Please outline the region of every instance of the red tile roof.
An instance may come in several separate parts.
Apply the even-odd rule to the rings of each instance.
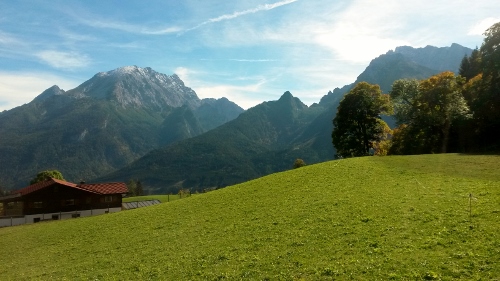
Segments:
[[[128,188],[126,187],[125,183],[121,182],[114,182],[112,183],[104,183],[82,184],[77,186],[80,187],[80,188],[101,194],[117,194],[126,193],[128,192]]]
[[[12,194],[18,194],[21,196],[25,195],[55,184],[58,184],[77,189],[82,190],[93,193],[100,194],[118,194],[127,193],[128,189],[125,184],[121,182],[107,183],[81,184],[77,184],[69,182],[52,178],[47,181],[36,183],[16,191],[13,191]]]
[[[11,192],[14,194],[19,194],[22,196],[33,192],[38,190],[49,186],[55,183],[56,183],[70,187],[76,187],[76,184],[69,182],[52,178],[49,180],[45,181],[36,183],[16,191]]]

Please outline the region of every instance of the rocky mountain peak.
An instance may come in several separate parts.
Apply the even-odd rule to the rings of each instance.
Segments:
[[[39,95],[33,100],[38,101],[43,101],[55,95],[62,95],[66,92],[64,90],[60,89],[57,85],[53,85],[53,86],[47,89]]]
[[[422,48],[415,48],[408,46],[400,46],[395,48],[394,52],[402,55],[406,58],[422,66],[440,71],[454,71],[458,70],[461,61],[464,55],[471,55],[472,49],[454,43],[448,47],[437,47],[428,45]]]
[[[277,102],[280,104],[286,105],[286,106],[291,108],[292,109],[302,109],[307,108],[307,104],[306,106],[299,98],[295,97],[288,91],[286,91],[279,99]]]
[[[105,99],[115,101],[124,107],[144,107],[157,110],[161,110],[167,106],[174,107],[178,107],[186,105],[193,109],[200,105],[200,100],[194,91],[190,88],[185,86],[184,82],[175,74],[171,76],[157,72],[148,67],[144,68],[133,66],[125,66],[110,71],[97,73],[96,75],[76,88],[67,92],[72,96],[78,98],[89,97],[99,99]]]
[[[288,91],[286,91],[280,98],[279,100],[286,101],[284,100],[289,100],[293,99],[293,95]]]

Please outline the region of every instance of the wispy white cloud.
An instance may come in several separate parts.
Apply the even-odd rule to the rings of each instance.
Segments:
[[[235,12],[230,14],[226,14],[213,18],[207,20],[189,29],[185,30],[185,32],[191,31],[199,28],[205,25],[218,22],[234,19],[245,15],[257,13],[258,12],[271,10],[276,8],[296,2],[297,0],[285,0],[279,2],[268,4],[259,5],[255,8],[242,11]]]
[[[90,42],[94,42],[99,41],[95,36],[77,33],[74,32],[64,28],[60,28],[59,34],[62,39],[77,42],[83,42],[81,41]]]
[[[22,43],[16,38],[8,33],[2,32],[0,29],[0,45],[5,45],[9,46],[14,45],[18,45]]]
[[[468,35],[483,35],[484,32],[495,23],[500,22],[500,18],[488,17],[473,25],[469,30]]]
[[[128,49],[146,49],[148,45],[143,42],[139,41],[132,41],[134,42],[122,43],[105,43],[104,45],[107,47],[113,48]]]
[[[182,31],[182,29],[178,27],[170,27],[166,28],[150,29],[141,29],[139,33],[153,35],[159,35],[175,33]]]
[[[64,51],[52,50],[34,51],[44,45],[40,42],[36,43],[26,41],[5,33],[0,32],[0,47],[4,47],[0,56],[12,58],[12,59],[19,58],[23,58],[23,60],[41,61],[46,64],[58,69],[71,70],[88,66],[91,62],[91,59],[86,55],[76,51]],[[67,35],[74,38],[78,35],[75,34],[68,35],[70,33],[64,33]]]
[[[20,105],[27,103],[31,101],[46,89],[56,84],[61,88],[66,90],[74,88],[81,82],[63,77],[47,73],[13,72],[0,72],[0,87],[3,91],[0,91],[0,111],[7,110]]]
[[[76,68],[82,68],[88,66],[91,62],[90,58],[87,55],[76,52],[67,52],[51,50],[46,50],[37,53],[36,56],[44,62],[49,65],[55,68],[69,70]]]
[[[190,84],[190,78],[193,73],[193,71],[185,67],[177,67],[176,69],[175,67],[174,73],[179,76],[179,77],[188,87]]]
[[[275,62],[279,60],[271,59],[229,59],[230,61],[243,62]]]
[[[142,25],[110,20],[105,20],[93,17],[85,18],[78,15],[74,15],[75,19],[84,24],[95,28],[112,29],[130,33],[149,35],[160,35],[177,33],[183,30],[179,27],[172,26],[168,27],[160,26],[149,27]]]
[[[231,59],[206,59],[204,58],[199,60],[204,61],[228,61],[245,62],[275,62],[279,60],[275,59],[235,59],[237,58]]]
[[[340,59],[354,63],[367,63],[372,59],[398,46],[405,45],[420,47],[427,45],[446,46],[455,43],[471,46],[478,43],[470,43],[466,37],[469,27],[465,19],[470,19],[473,23],[479,11],[483,14],[499,8],[493,1],[481,0],[476,1],[473,9],[467,1],[456,1],[451,8],[449,3],[429,0],[411,1],[384,0],[383,4],[369,0],[344,1],[342,6],[318,4],[306,0],[296,4],[299,6],[276,19],[271,23],[243,22],[225,26],[220,30],[215,30],[204,34],[205,43],[217,47],[224,47],[256,45],[268,45],[272,46],[277,43],[286,46],[301,46],[315,50],[319,47],[325,50],[329,50],[335,59]],[[495,17],[484,21],[477,29],[472,29],[471,33],[480,34],[499,17]]]

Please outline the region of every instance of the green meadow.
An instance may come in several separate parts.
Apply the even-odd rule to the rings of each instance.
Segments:
[[[500,156],[446,154],[413,156],[367,157],[326,162],[276,174],[211,192],[145,208],[92,217],[4,228],[0,229],[0,280],[303,280],[500,280]]]

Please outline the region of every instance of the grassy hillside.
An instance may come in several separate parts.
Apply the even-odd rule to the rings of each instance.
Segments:
[[[500,276],[500,156],[424,155],[396,157],[368,157],[328,162],[268,176],[260,179],[205,194],[151,207],[94,217],[0,229],[0,280],[42,279],[143,280],[214,280],[218,279],[317,280],[345,279],[364,280],[452,280],[491,280]],[[469,196],[472,192],[472,221],[469,220]]]

